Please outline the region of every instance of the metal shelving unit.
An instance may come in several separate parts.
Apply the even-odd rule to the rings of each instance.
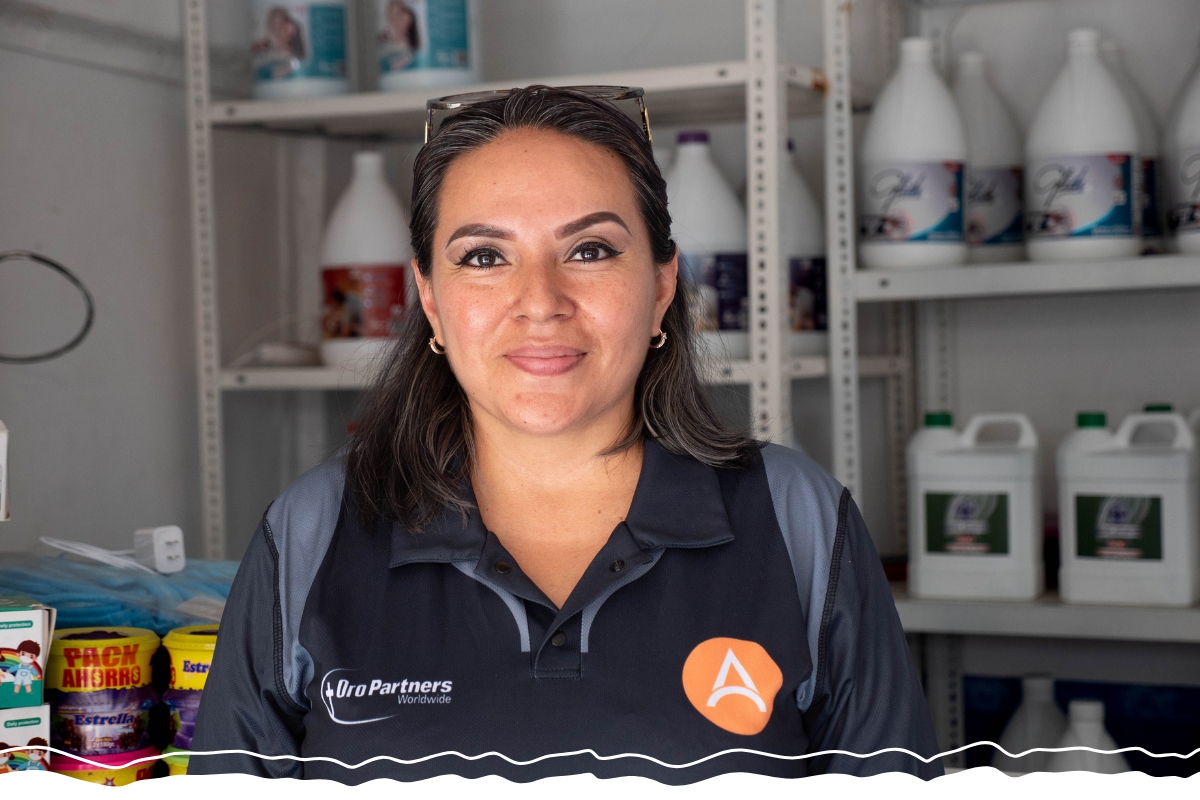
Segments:
[[[824,0],[826,39],[824,69],[781,63],[778,36],[779,0],[746,0],[746,59],[741,61],[526,80],[518,82],[560,85],[614,84],[643,86],[654,123],[668,125],[739,119],[747,121],[747,141],[751,358],[745,361],[708,364],[706,379],[712,384],[750,384],[754,431],[761,437],[784,442],[791,429],[791,380],[824,376],[856,382],[858,372],[909,381],[904,358],[876,357],[859,363],[844,356],[788,358],[784,338],[787,309],[781,279],[779,196],[783,146],[789,116],[825,114],[831,142],[839,142],[841,156],[828,161],[827,207],[834,210],[829,263],[838,271],[839,286],[853,284],[852,205],[848,179],[851,101],[848,56],[849,3]],[[364,388],[370,378],[329,367],[223,369],[218,350],[220,319],[217,306],[216,230],[213,189],[213,128],[252,129],[295,137],[381,136],[393,140],[420,141],[428,92],[404,93],[365,92],[337,97],[278,101],[212,102],[209,93],[205,0],[185,0],[185,29],[195,304],[205,555],[210,558],[226,557],[224,458],[222,399],[225,393],[259,390],[320,391]],[[320,186],[324,172],[319,167],[302,176],[281,175],[281,185]],[[509,88],[515,82],[493,82],[457,90]],[[842,413],[839,425],[844,434],[855,435]],[[831,326],[847,317],[834,311]],[[307,246],[295,259],[312,258]]]

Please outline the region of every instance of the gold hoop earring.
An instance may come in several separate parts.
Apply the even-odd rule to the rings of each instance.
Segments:
[[[662,330],[657,338],[657,341],[652,340],[650,347],[653,349],[661,349],[665,344],[668,338],[665,330]]]
[[[429,340],[429,346],[434,353],[438,355],[444,355],[446,352],[444,346],[439,345],[435,337],[431,337]]]

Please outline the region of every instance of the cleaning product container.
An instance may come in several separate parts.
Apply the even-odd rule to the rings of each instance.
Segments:
[[[1070,702],[1068,708],[1069,727],[1055,747],[1074,748],[1086,747],[1092,750],[1071,750],[1052,754],[1047,765],[1047,770],[1053,772],[1083,771],[1104,774],[1116,774],[1129,771],[1129,764],[1121,753],[1098,753],[1092,751],[1114,751],[1119,749],[1104,725],[1105,707],[1103,701],[1077,699]]]
[[[350,184],[335,206],[324,234],[321,264],[323,294],[321,358],[325,364],[368,376],[374,373],[382,356],[389,350],[402,319],[407,298],[416,294],[408,266],[413,256],[411,237],[401,204],[385,179],[383,154],[365,150],[354,155],[354,173]]]
[[[347,72],[347,31],[346,12],[347,0],[319,0],[313,3],[302,0],[253,0],[251,6],[254,28],[251,49],[255,96],[264,99],[288,98],[342,94],[350,90]]]
[[[425,87],[479,82],[477,19],[477,0],[374,0],[377,57],[379,70],[379,89],[387,91],[410,91]]]
[[[1198,543],[1198,505],[1200,501],[1196,446],[1193,432],[1180,414],[1157,412],[1130,414],[1112,435],[1104,427],[1103,416],[1080,414],[1080,427],[1063,441],[1057,453],[1061,557],[1060,590],[1063,601],[1077,603],[1109,603],[1187,606],[1200,598],[1200,547]],[[1148,429],[1169,429],[1173,434],[1170,440],[1142,434]]]
[[[169,632],[163,641],[163,646],[168,650],[171,665],[170,678],[170,687],[162,696],[171,713],[171,728],[174,746],[185,749],[190,748],[197,714],[216,645],[218,629],[213,624],[177,628]]]
[[[78,779],[97,784],[111,786],[124,786],[137,781],[153,778],[154,761],[129,763],[137,759],[159,755],[159,751],[151,746],[140,750],[114,755],[87,756],[87,761],[56,754],[52,761],[51,771]]]
[[[51,745],[86,757],[124,754],[149,746],[150,711],[158,701],[158,695],[152,684],[151,658],[159,647],[159,637],[151,631],[138,628],[64,628],[55,634],[47,667],[47,693],[51,707]]]
[[[1141,246],[1137,228],[1137,199],[1140,188],[1140,170],[1133,169],[1138,159],[1138,133],[1133,114],[1121,88],[1100,60],[1098,33],[1093,29],[1077,29],[1070,32],[1067,62],[1040,103],[1029,132],[1026,148],[1026,205],[1028,254],[1032,260],[1077,260],[1137,256]]]
[[[678,134],[674,163],[665,177],[673,235],[679,247],[681,272],[684,278],[692,315],[701,343],[710,355],[720,358],[749,359],[749,315],[746,214],[739,201],[711,157],[708,134],[704,131],[685,131]]]
[[[827,278],[824,217],[820,205],[800,174],[794,159],[794,142],[789,138],[781,194],[781,204],[784,223],[781,232],[781,247],[787,262],[787,276],[789,304],[789,351],[792,356],[823,355],[828,352]]]
[[[1022,260],[1025,256],[1024,238],[1023,181],[1024,146],[1020,128],[1002,99],[986,77],[984,55],[978,52],[966,52],[959,57],[957,74],[953,90],[967,142],[965,206],[968,262],[996,262]]]
[[[907,452],[909,492],[909,592],[918,597],[1001,599],[1033,599],[1042,589],[1043,569],[1041,557],[1041,510],[1037,434],[1026,416],[1019,414],[981,414],[973,416],[961,434],[954,430],[949,413],[926,414],[925,427],[910,440]],[[1001,430],[1017,434],[1003,441],[980,441],[981,433]]]
[[[1022,701],[1007,724],[998,743],[1004,750],[1017,756],[1026,751],[1038,748],[1055,748],[1067,730],[1068,722],[1055,703],[1053,678],[1045,675],[1029,675],[1022,678]],[[1035,752],[1016,758],[1011,758],[996,750],[992,760],[992,766],[1005,772],[1024,773],[1045,771],[1052,754],[1045,752]]]
[[[953,98],[933,66],[931,40],[911,37],[902,41],[900,66],[880,93],[865,131],[862,152],[860,207],[860,257],[865,269],[916,269],[962,264],[967,255],[964,224],[964,165],[968,149]]]
[[[1133,114],[1138,136],[1138,168],[1140,172],[1141,190],[1138,198],[1140,227],[1143,254],[1155,254],[1165,252],[1162,212],[1162,181],[1160,177],[1160,135],[1157,122],[1141,91],[1126,69],[1120,46],[1111,39],[1101,40],[1101,59],[1122,90]]]
[[[1165,139],[1166,172],[1168,176],[1166,183],[1169,207],[1167,227],[1174,237],[1177,249],[1182,253],[1200,254],[1200,69],[1196,69],[1181,93],[1174,109]]]

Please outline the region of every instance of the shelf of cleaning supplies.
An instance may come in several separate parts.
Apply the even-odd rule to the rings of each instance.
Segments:
[[[220,387],[222,391],[250,391],[359,390],[367,388],[373,380],[373,375],[351,372],[339,367],[322,366],[318,367],[252,367],[222,370],[220,374]],[[706,365],[701,361],[701,377],[704,382],[711,385],[734,385],[750,383],[751,362],[743,360]],[[885,377],[900,374],[906,367],[905,359],[896,356],[864,356],[859,359],[861,377]],[[821,378],[828,375],[828,359],[823,356],[811,356],[791,359],[788,363],[789,374],[795,379]]]
[[[1187,255],[1159,255],[1125,259],[1097,260],[1074,262],[1018,262],[905,271],[864,270],[856,275],[857,300],[865,302],[1131,291],[1200,287],[1200,257]]]
[[[686,66],[635,70],[529,80],[507,80],[467,86],[429,88],[411,92],[365,92],[341,96],[211,103],[207,112],[213,126],[256,126],[273,130],[349,136],[379,134],[416,138],[423,137],[427,98],[439,95],[512,88],[516,85],[548,84],[557,86],[618,85],[643,87],[652,124],[672,125],[746,118],[747,62],[735,61]],[[796,65],[782,67],[789,86],[789,109],[794,116],[816,116],[822,112],[825,77],[819,69]]]
[[[905,584],[892,584],[892,592],[902,625],[907,633],[960,634],[990,636],[1052,637],[1061,638],[1200,643],[1200,607],[1160,607],[1063,603],[1056,593],[1048,593],[1033,601],[998,601],[917,599],[909,596]]]

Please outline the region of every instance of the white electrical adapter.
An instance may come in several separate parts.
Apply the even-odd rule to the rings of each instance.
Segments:
[[[162,527],[139,529],[134,532],[134,560],[142,565],[153,569],[162,574],[169,574],[182,571],[186,564],[183,532],[179,526],[162,526]]]

